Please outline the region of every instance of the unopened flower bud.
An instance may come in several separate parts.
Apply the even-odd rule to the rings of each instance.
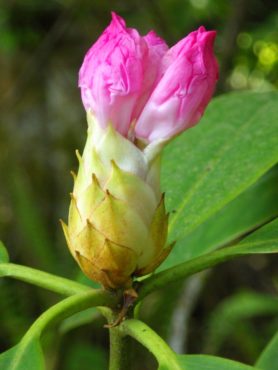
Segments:
[[[183,130],[197,123],[212,95],[217,77],[217,65],[212,49],[215,32],[206,32],[203,27],[192,33],[169,50],[165,42],[152,31],[143,37],[134,29],[126,28],[124,20],[112,12],[111,23],[86,55],[79,74],[79,85],[84,106],[87,110],[88,134],[84,151],[82,157],[78,152],[79,168],[77,175],[74,174],[74,189],[71,197],[68,224],[62,223],[69,249],[85,274],[105,287],[114,289],[131,286],[133,277],[144,275],[153,272],[168,255],[173,245],[167,245],[168,216],[165,210],[164,197],[160,189],[160,153],[166,142]]]
[[[79,165],[79,170],[75,180],[69,212],[68,227],[63,223],[64,231],[71,253],[87,276],[108,288],[126,287],[131,285],[133,276],[140,276],[151,272],[166,258],[172,247],[165,247],[167,237],[168,217],[165,211],[164,198],[159,189],[159,175],[160,159],[156,148],[145,153],[121,135],[110,125],[103,129],[89,112],[88,117],[89,124],[87,141],[82,158],[78,153]]]
[[[161,63],[162,76],[158,82],[138,119],[135,129],[136,136],[150,142],[160,139],[167,140],[188,128],[198,123],[213,94],[218,76],[218,66],[213,51],[213,45],[216,34],[216,31],[206,31],[204,27],[200,27],[198,30],[191,33],[185,38],[179,42],[166,53]]]
[[[114,13],[112,13],[112,21],[94,45],[90,48],[85,57],[79,73],[79,86],[81,89],[82,100],[86,110],[91,109],[94,113],[98,122],[104,129],[111,122],[114,128],[123,136],[127,136],[132,122],[140,112],[149,96],[157,78],[159,62],[168,48],[165,42],[152,32],[145,37],[141,37],[136,29],[126,28],[124,20]]]

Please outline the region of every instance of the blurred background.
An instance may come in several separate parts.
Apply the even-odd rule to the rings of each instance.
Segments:
[[[110,21],[110,11],[114,10],[125,18],[128,26],[137,28],[142,35],[153,29],[171,45],[201,25],[217,30],[216,51],[220,66],[220,78],[216,94],[234,90],[248,89],[260,92],[275,90],[278,85],[278,9],[276,0],[109,0],[48,0],[1,0],[0,6],[0,238],[8,248],[12,261],[73,278],[80,278],[78,270],[67,249],[59,222],[60,217],[66,220],[72,181],[69,171],[77,167],[74,149],[82,150],[86,133],[86,120],[77,85],[78,72],[85,53]],[[253,258],[228,263],[191,281],[192,290],[187,290],[191,304],[180,319],[178,308],[185,304],[176,294],[166,308],[162,293],[150,298],[145,307],[145,320],[181,351],[212,353],[252,363],[271,334],[278,328],[277,301],[267,301],[259,295],[273,292],[272,272],[276,266],[267,257]],[[104,322],[89,311],[85,315],[67,322],[62,329],[64,335],[59,340],[50,333],[45,342],[48,359],[48,369],[70,370],[79,369],[106,369],[108,334],[102,328]],[[15,281],[1,279],[0,284],[0,349],[5,350],[16,343],[34,319],[46,308],[58,300],[56,295]],[[222,314],[222,324],[228,321],[226,307],[235,307],[235,320],[241,323],[236,332],[232,327],[218,330],[216,336],[210,332],[214,312]],[[179,332],[158,314],[164,303],[164,313],[173,312],[174,320],[183,320],[184,330]],[[154,369],[154,361],[148,355],[145,360],[145,369]],[[188,327],[184,314],[193,316]],[[86,321],[92,321],[89,326],[78,326]],[[249,311],[241,310],[248,305]],[[49,346],[51,339],[56,344]],[[190,291],[195,292],[191,300]],[[173,291],[181,291],[175,286]]]

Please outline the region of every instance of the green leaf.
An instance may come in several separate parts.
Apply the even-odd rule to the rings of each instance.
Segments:
[[[9,256],[6,248],[2,241],[0,241],[0,263],[8,263],[9,261]]]
[[[178,360],[181,367],[185,370],[243,370],[258,370],[258,369],[244,364],[227,359],[222,358],[213,356],[205,355],[178,355]]]
[[[242,93],[232,93],[214,99],[210,105],[201,123],[194,128],[187,131],[173,142],[166,150],[163,166],[162,181],[163,187],[166,191],[167,209],[175,211],[171,218],[169,228],[171,239],[181,240],[187,235],[247,189],[253,184],[277,162],[278,156],[278,146],[277,133],[278,93],[257,94],[248,92]],[[171,265],[175,264],[175,247],[167,263],[172,259]]]
[[[0,369],[7,370],[41,370],[45,369],[43,355],[41,347],[39,341],[35,338],[31,341],[26,342],[24,341],[20,342],[19,344],[5,352],[0,355]]]
[[[256,367],[262,370],[271,370],[278,369],[278,331],[263,351],[256,363]]]
[[[178,242],[173,253],[169,257],[165,263],[164,267],[172,265],[183,260],[187,260],[198,256],[222,246],[240,237],[246,233],[264,224],[278,215],[278,167],[277,166],[265,175],[257,182],[238,197],[227,205],[220,211],[201,225],[186,237]]]
[[[239,292],[221,302],[219,306],[214,310],[210,317],[207,325],[208,329],[207,331],[205,349],[206,347],[206,352],[214,353],[218,351],[225,338],[231,338],[231,334],[236,330],[240,322],[240,321],[259,316],[266,315],[274,315],[278,313],[278,297],[255,293],[256,292]]]

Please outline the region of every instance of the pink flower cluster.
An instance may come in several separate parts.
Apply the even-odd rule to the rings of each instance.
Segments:
[[[152,142],[160,139],[167,140],[197,123],[201,117],[212,96],[218,76],[218,66],[213,51],[213,44],[216,35],[216,31],[206,31],[204,26],[193,32],[169,49],[164,40],[160,38],[152,31],[142,37],[135,29],[127,28],[123,19],[112,12],[112,21],[86,55],[79,73],[79,82],[83,103],[86,109],[92,111],[101,126],[106,127],[110,122],[119,133],[126,137],[134,136],[147,142]]]

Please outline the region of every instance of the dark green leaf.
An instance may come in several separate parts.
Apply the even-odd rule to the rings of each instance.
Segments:
[[[227,359],[206,355],[178,355],[178,359],[182,369],[187,370],[259,370],[256,368]]]
[[[41,347],[38,340],[37,341],[35,338],[27,343],[23,341],[14,347],[4,353],[0,354],[0,370],[41,370],[45,369],[43,356]]]
[[[187,235],[247,189],[254,183],[277,162],[278,156],[277,122],[278,106],[278,94],[274,93],[259,94],[246,92],[244,93],[233,93],[215,99],[210,105],[201,123],[194,128],[187,131],[169,146],[166,150],[163,166],[163,187],[166,191],[167,208],[175,212],[170,219],[170,238],[181,240]],[[175,248],[167,261],[167,266],[175,264],[177,260],[181,261],[180,255],[175,259]]]
[[[256,363],[256,367],[262,370],[271,370],[278,369],[278,333],[276,333],[272,339],[266,347],[260,356],[257,362]]]
[[[278,215],[278,168],[275,167],[264,176],[256,183],[234,200],[228,204],[220,211],[201,225],[186,237],[178,242],[173,253],[169,256],[169,260],[165,261],[164,267],[174,264],[178,261],[185,260],[193,258],[224,245],[265,223],[269,220]]]

